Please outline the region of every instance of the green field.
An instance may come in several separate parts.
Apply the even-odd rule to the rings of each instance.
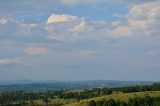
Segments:
[[[148,95],[152,97],[156,97],[160,96],[160,91],[151,91],[147,92],[143,92],[129,93],[121,93],[117,94],[115,93],[111,95],[98,97],[93,98],[84,100],[82,100],[79,102],[68,104],[64,106],[87,106],[87,103],[92,100],[99,101],[97,100],[108,99],[113,98],[114,100],[118,100],[127,102],[129,98],[140,97],[145,97],[143,96]]]
[[[111,95],[96,97],[88,99],[86,99],[82,100],[78,102],[77,103],[75,99],[61,99],[57,98],[53,99],[50,99],[48,104],[53,104],[51,105],[55,104],[59,104],[57,103],[62,104],[66,104],[63,106],[87,106],[88,102],[92,100],[98,101],[99,100],[103,100],[103,99],[107,100],[111,98],[113,98],[115,100],[123,101],[127,102],[129,98],[139,97],[143,97],[147,95],[151,96],[152,97],[156,97],[160,96],[160,91],[145,91],[147,92],[143,92],[127,93],[119,93],[121,92],[111,94]],[[33,102],[35,103],[35,104],[43,106],[44,105],[46,104],[41,100],[37,100]]]

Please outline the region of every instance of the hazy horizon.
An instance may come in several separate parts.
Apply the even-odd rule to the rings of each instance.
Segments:
[[[140,81],[144,82],[142,81],[146,82],[144,81],[149,82],[147,81],[151,82],[149,81],[154,82],[159,82],[159,80],[116,80],[112,79],[114,80],[110,79],[94,79],[82,80],[84,79],[78,80],[60,80],[48,79],[42,80],[34,79],[36,80],[32,79],[13,79],[15,80],[11,79],[1,79],[0,82],[3,81],[1,82],[6,81],[12,82],[10,81],[27,81],[40,82],[47,82],[52,81],[50,82],[54,81],[57,82],[55,81],[60,82],[71,82],[69,81],[73,82],[71,81],[75,82],[73,81],[77,82],[81,81],[79,82],[83,81],[81,82],[85,81],[83,82],[88,81],[128,81],[126,82],[130,81],[133,82],[131,81],[135,82],[133,81],[137,82],[135,81],[142,82]]]
[[[19,80],[24,79],[46,81],[44,80],[71,81],[100,80],[110,80],[133,81],[160,81],[160,13],[160,0],[112,0],[114,1],[106,0],[1,0],[0,3],[0,81],[5,80]]]

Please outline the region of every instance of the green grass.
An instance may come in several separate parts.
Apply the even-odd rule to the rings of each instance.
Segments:
[[[115,91],[112,95],[108,95],[104,96],[96,97],[88,99],[81,100],[80,102],[76,102],[76,99],[63,99],[57,98],[53,99],[49,99],[49,104],[66,104],[63,106],[87,106],[88,102],[92,100],[98,101],[104,99],[109,100],[107,99],[113,98],[114,100],[118,100],[122,101],[127,102],[129,98],[133,98],[137,96],[138,97],[144,97],[146,95],[150,95],[148,96],[155,97],[160,96],[160,91],[146,91],[148,92],[143,92],[127,93],[119,93],[121,92],[117,93]],[[35,100],[34,103],[42,106],[45,106],[45,102],[44,104],[43,100]],[[78,91],[73,91],[76,92]]]
[[[130,93],[117,93],[119,94],[114,93],[114,94],[106,96],[97,97],[89,99],[82,100],[79,102],[72,103],[64,105],[65,106],[87,106],[87,103],[92,100],[98,101],[104,99],[109,100],[107,99],[113,98],[114,100],[118,100],[122,101],[127,102],[129,98],[133,98],[137,96],[138,97],[144,97],[146,95],[150,95],[148,96],[155,97],[160,96],[160,91],[150,91],[146,92],[142,92]]]
[[[51,105],[56,104],[67,104],[72,103],[77,101],[74,99],[62,99],[56,98],[54,99],[49,99],[49,103],[47,104],[53,104]],[[45,102],[44,104],[43,100],[35,100],[34,103],[40,105],[44,105],[45,106]]]

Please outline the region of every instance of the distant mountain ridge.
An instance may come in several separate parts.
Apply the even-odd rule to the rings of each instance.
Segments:
[[[41,83],[47,83],[58,82],[55,80],[41,81],[37,81],[25,79],[21,80],[0,80],[0,85],[9,85],[22,84],[28,84]]]
[[[31,84],[35,82],[31,80],[0,80],[0,85],[7,85],[20,84]]]
[[[37,91],[52,90],[56,90],[65,89],[63,90],[69,89],[67,90],[74,89],[89,89],[101,87],[121,87],[128,86],[145,85],[150,85],[154,83],[153,81],[125,81],[103,80],[96,80],[80,81],[58,81],[54,80],[44,81],[40,81],[24,80],[18,80],[16,81],[0,81],[0,91],[15,91],[19,90],[28,91]]]
[[[3,85],[14,85],[19,84],[17,85],[24,84],[35,84],[39,83],[37,84],[46,83],[46,84],[53,83],[84,83],[82,82],[86,83],[90,82],[97,83],[114,83],[112,82],[117,83],[125,83],[136,84],[140,85],[138,84],[150,84],[156,81],[127,81],[113,80],[93,80],[79,81],[63,81],[53,80],[39,81],[41,80],[37,81],[25,79],[22,80],[0,80],[0,86]]]

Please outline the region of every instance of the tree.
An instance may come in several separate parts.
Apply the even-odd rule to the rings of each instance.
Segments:
[[[112,98],[108,100],[108,106],[117,106],[117,105],[114,99],[112,99]]]
[[[96,106],[96,102],[93,100],[92,99],[89,103],[89,106]]]
[[[103,105],[103,101],[97,101],[96,104],[96,106],[102,106]]]

